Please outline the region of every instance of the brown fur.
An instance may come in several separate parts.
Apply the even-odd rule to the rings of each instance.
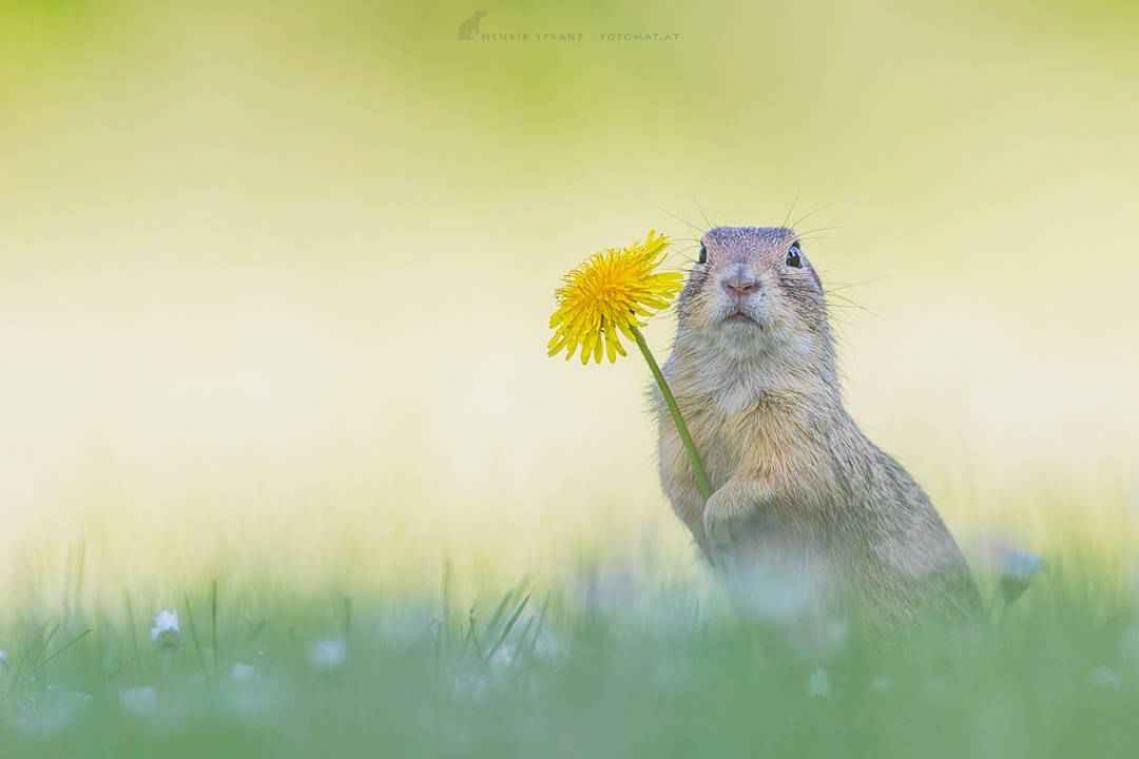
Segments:
[[[896,461],[869,441],[844,409],[836,373],[833,344],[821,281],[802,251],[799,268],[788,264],[788,250],[798,237],[786,228],[715,228],[703,236],[707,262],[694,265],[678,305],[679,330],[665,372],[705,464],[713,491],[706,503],[697,491],[690,466],[668,413],[658,396],[660,475],[674,509],[712,565],[724,569],[766,562],[809,577],[819,595],[869,612],[878,621],[906,620],[927,604],[955,611],[979,609],[979,599],[960,551],[923,490]]]

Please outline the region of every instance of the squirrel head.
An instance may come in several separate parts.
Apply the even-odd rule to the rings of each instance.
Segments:
[[[678,302],[678,347],[684,344],[714,349],[736,359],[773,361],[791,371],[806,370],[828,378],[833,376],[833,349],[822,283],[795,231],[781,227],[716,227],[701,237],[699,258],[692,268]]]

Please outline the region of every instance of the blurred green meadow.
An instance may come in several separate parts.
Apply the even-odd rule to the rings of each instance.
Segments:
[[[626,754],[1115,754],[1134,741],[1137,538],[1139,534],[1139,322],[1133,310],[1139,197],[1138,5],[1127,2],[818,2],[647,6],[629,3],[204,2],[190,4],[54,1],[0,3],[0,652],[0,755],[179,753]],[[670,264],[685,267],[701,230],[715,224],[767,225],[794,222],[830,293],[849,408],[872,438],[899,458],[926,488],[989,586],[993,619],[965,632],[930,626],[884,638],[837,622],[833,636],[734,610],[702,567],[657,485],[645,370],[636,360],[587,369],[544,357],[548,315],[559,276],[592,251],[661,230],[675,239]],[[1044,557],[1044,571],[1010,609],[998,602],[1002,551],[1011,545]],[[176,646],[150,641],[154,615],[168,608],[180,614]],[[659,356],[665,354],[673,325],[663,317],[646,330]]]
[[[445,582],[436,596],[401,601],[339,597],[301,598],[288,588],[234,594],[213,585],[190,591],[175,609],[182,623],[151,640],[145,620],[122,614],[27,617],[2,629],[21,648],[4,665],[0,740],[5,756],[308,756],[319,755],[504,756],[777,755],[800,756],[1121,756],[1139,737],[1132,715],[1139,704],[1139,627],[1133,598],[1104,588],[1103,575],[1063,563],[1048,569],[1013,607],[998,606],[991,620],[952,629],[929,623],[894,633],[871,633],[835,621],[822,629],[799,626],[792,617],[742,615],[715,596],[673,586],[631,586],[594,574],[590,593],[541,592],[525,584],[461,608],[448,606]]]

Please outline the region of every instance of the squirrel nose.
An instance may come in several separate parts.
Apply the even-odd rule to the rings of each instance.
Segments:
[[[753,277],[741,274],[737,274],[722,281],[722,286],[730,295],[742,297],[758,291],[760,287],[759,281]]]

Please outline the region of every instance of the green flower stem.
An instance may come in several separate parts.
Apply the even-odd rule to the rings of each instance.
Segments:
[[[639,348],[651,371],[663,396],[682,442],[687,452],[698,490],[705,499],[709,498],[712,492],[704,466],[673,394],[665,378],[640,330],[635,326],[630,327]]]

